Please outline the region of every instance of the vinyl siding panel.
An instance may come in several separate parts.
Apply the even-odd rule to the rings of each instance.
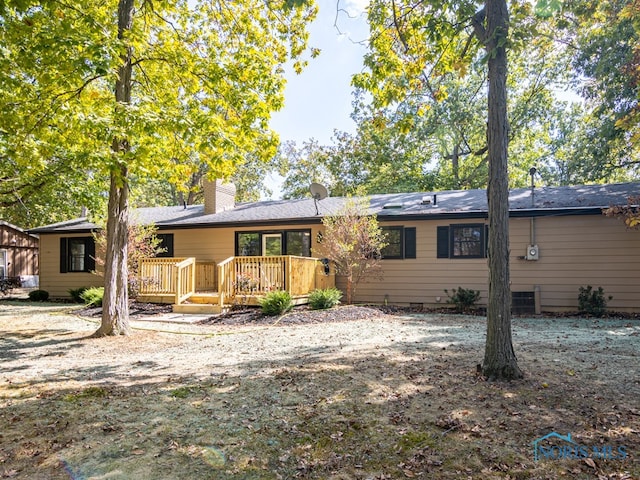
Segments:
[[[383,280],[375,280],[358,286],[356,293],[356,301],[363,303],[381,303],[385,301],[394,304],[420,303],[432,306],[445,304],[448,297],[445,291],[460,287],[469,288],[481,291],[481,302],[486,302],[488,274],[486,259],[451,259],[437,258],[437,227],[458,223],[464,224],[475,223],[485,223],[481,220],[476,222],[462,221],[458,222],[446,220],[442,221],[384,222],[382,226],[395,225],[416,228],[416,259],[392,260],[382,260]]]
[[[614,298],[607,303],[610,310],[640,310],[640,232],[627,230],[620,220],[599,216],[538,217],[533,224],[534,240],[540,250],[540,260],[529,261],[518,258],[524,256],[531,237],[531,222],[527,219],[511,219],[511,269],[512,291],[531,291],[538,285],[543,310],[577,310],[579,287],[590,285],[595,288],[602,287],[606,296],[610,295]]]
[[[241,231],[273,231],[311,229],[312,235],[312,251],[320,225],[297,225],[293,227],[284,226],[280,229],[260,227],[238,228],[208,228],[163,230],[158,233],[174,234],[174,257],[195,257],[197,261],[212,261],[219,263],[234,255],[236,230]],[[95,274],[70,272],[66,273],[60,273],[60,238],[87,237],[87,233],[73,235],[45,234],[41,235],[41,263],[40,288],[48,291],[52,298],[62,298],[69,297],[68,289],[86,286],[102,286],[103,278]]]
[[[194,257],[199,261],[211,260],[219,263],[228,258],[234,256],[235,250],[235,231],[248,232],[280,232],[286,230],[311,230],[312,243],[311,247],[313,256],[317,235],[322,226],[317,225],[306,225],[284,226],[280,228],[254,227],[224,228],[206,228],[171,230],[162,230],[162,233],[174,233],[174,256],[179,257]]]
[[[526,218],[510,219],[510,257],[512,292],[539,290],[542,311],[576,310],[579,286],[590,285],[595,288],[602,286],[606,295],[613,295],[607,308],[620,311],[640,311],[640,231],[630,231],[618,220],[599,215],[576,216],[538,217],[532,222]],[[384,226],[416,227],[416,259],[382,259],[383,280],[372,279],[357,286],[355,301],[361,303],[389,303],[403,305],[418,303],[433,307],[445,305],[448,298],[445,290],[462,287],[481,291],[480,305],[487,302],[488,276],[487,259],[459,259],[437,258],[437,227],[456,224],[487,223],[482,220],[401,220],[380,222]],[[316,245],[317,234],[322,228],[321,224],[286,226],[279,228],[255,227],[237,227],[161,230],[174,235],[174,256],[179,257],[194,257],[198,260],[220,262],[234,255],[236,231],[257,232],[310,229],[312,237],[312,256]],[[101,278],[91,274],[81,273],[59,274],[59,235],[41,235],[41,288],[48,290],[53,297],[68,296],[68,289],[100,284]],[[532,233],[534,243],[539,246],[540,258],[536,261],[524,260],[527,246],[532,243]],[[344,288],[343,278],[337,277],[337,287]]]
[[[76,272],[60,273],[60,238],[86,237],[91,234],[83,233],[85,234],[70,234],[66,235],[52,234],[42,234],[40,237],[40,281],[39,288],[48,291],[51,298],[66,298],[70,297],[68,290],[82,287],[103,286],[103,277],[96,274],[84,272]]]
[[[583,216],[538,217],[533,222],[534,244],[539,245],[540,259],[536,261],[525,260],[526,249],[531,242],[531,220],[526,218],[510,219],[510,259],[512,292],[539,290],[542,311],[577,310],[579,286],[603,287],[606,295],[614,296],[607,305],[610,310],[625,311],[640,311],[640,231],[628,231],[619,220],[598,216]],[[447,297],[445,290],[462,287],[481,291],[480,304],[486,304],[488,291],[488,267],[486,259],[457,259],[437,258],[437,227],[470,222],[465,221],[384,222],[390,225],[417,226],[417,258],[413,260],[382,260],[384,280],[361,284],[356,292],[356,301],[364,303],[381,303],[385,301],[396,304],[422,303],[432,307],[446,303]]]

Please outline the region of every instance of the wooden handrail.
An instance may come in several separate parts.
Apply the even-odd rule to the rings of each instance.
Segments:
[[[217,265],[218,278],[218,285],[219,303],[221,306],[225,304],[225,299],[233,295],[233,284],[230,275],[232,270],[235,270],[235,262],[234,264],[235,257],[229,257]]]
[[[174,295],[176,304],[180,304],[196,291],[217,290],[221,307],[238,295],[252,296],[265,294],[271,291],[284,290],[294,296],[307,294],[315,288],[318,259],[307,257],[281,255],[283,256],[272,256],[229,257],[217,265],[210,261],[196,262],[195,258],[153,258],[141,260],[139,278],[140,286],[139,291],[141,295]]]
[[[305,294],[314,289],[315,281],[315,271],[318,260],[314,258],[284,255],[282,256],[261,256],[231,257],[218,265],[218,271],[219,291],[221,295],[229,296],[242,295],[259,295],[278,290],[284,290],[293,295]]]
[[[176,264],[185,260],[185,258],[146,258],[140,260],[138,277],[139,283],[139,290],[140,294],[148,294],[171,295],[175,294],[176,289],[174,269]]]
[[[175,282],[176,288],[175,299],[175,303],[178,304],[185,300],[195,292],[195,258],[191,257],[175,264]]]

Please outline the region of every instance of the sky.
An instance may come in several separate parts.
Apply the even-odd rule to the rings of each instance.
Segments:
[[[334,129],[353,131],[356,124],[350,119],[352,98],[351,75],[362,71],[362,58],[366,51],[365,43],[368,33],[362,0],[318,0],[319,12],[317,18],[309,27],[310,35],[308,44],[321,50],[320,55],[314,59],[310,59],[307,67],[298,76],[290,68],[287,73],[287,84],[285,92],[285,107],[274,115],[270,126],[279,133],[282,141],[293,140],[299,143],[313,137],[321,143],[329,143]],[[349,14],[340,11],[336,20],[336,7],[349,11]]]
[[[279,134],[281,142],[292,140],[301,145],[304,141],[314,138],[322,144],[330,144],[334,130],[355,132],[355,124],[350,117],[352,110],[352,88],[350,84],[352,75],[361,71],[363,67],[362,59],[366,51],[364,43],[369,36],[364,11],[365,0],[318,0],[319,10],[317,18],[309,27],[310,35],[308,45],[321,49],[319,57],[309,60],[307,67],[298,75],[289,68],[287,72],[287,85],[285,91],[285,107],[272,115],[271,128]],[[268,186],[273,190],[272,199],[280,198],[279,184],[283,180],[276,175],[272,175],[267,180]],[[339,12],[336,21],[336,8],[346,9],[349,13]]]

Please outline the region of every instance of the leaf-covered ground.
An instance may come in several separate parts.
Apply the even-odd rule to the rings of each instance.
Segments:
[[[95,321],[68,313],[59,305],[37,307],[0,301],[0,478],[59,479],[401,479],[408,478],[471,479],[640,478],[640,324],[634,319],[514,318],[514,344],[527,378],[513,383],[490,383],[478,376],[476,367],[482,358],[485,325],[483,317],[435,314],[387,315],[375,309],[347,307],[319,314],[286,317],[272,322],[227,319],[192,325],[133,320],[137,329],[130,338],[87,338],[96,328]],[[554,437],[537,442],[539,459],[535,462],[533,442],[553,432],[571,438],[572,443]]]

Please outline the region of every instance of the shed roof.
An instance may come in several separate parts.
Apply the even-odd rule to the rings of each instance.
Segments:
[[[15,225],[10,223],[3,220],[0,220],[0,226],[3,226],[13,230],[25,236],[29,236],[32,237],[37,240],[37,235],[35,235]]]
[[[205,214],[203,205],[141,208],[133,210],[133,222],[145,224],[155,224],[159,229],[228,226],[309,223],[320,222],[323,216],[334,214],[348,202],[348,197],[329,197],[317,202],[318,214],[313,198],[285,200],[268,200],[238,204],[232,209],[212,214]],[[601,209],[614,205],[626,204],[629,197],[640,195],[640,182],[602,185],[520,188],[509,191],[510,216],[538,216],[564,214],[599,214]],[[369,195],[369,213],[376,214],[381,222],[406,218],[420,219],[453,218],[486,218],[488,207],[486,189],[406,193]],[[99,227],[84,217],[31,229],[33,233],[87,232]]]

